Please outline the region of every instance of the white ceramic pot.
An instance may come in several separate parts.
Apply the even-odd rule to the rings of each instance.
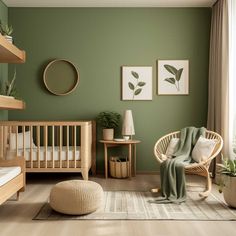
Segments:
[[[225,179],[225,187],[223,189],[223,193],[225,201],[229,206],[236,208],[236,177],[234,177],[226,176]]]
[[[114,129],[103,129],[103,139],[106,140],[113,140],[114,138]]]

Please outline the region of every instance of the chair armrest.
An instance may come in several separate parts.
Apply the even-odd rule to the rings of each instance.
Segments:
[[[19,166],[21,167],[21,171],[24,172],[25,172],[25,161],[24,157],[20,156],[16,157],[14,159],[8,160],[0,160],[0,167],[8,167],[15,166]]]

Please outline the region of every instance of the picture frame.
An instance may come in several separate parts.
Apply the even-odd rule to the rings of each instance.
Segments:
[[[151,66],[123,66],[121,67],[122,79],[122,91],[121,98],[123,101],[128,100],[126,101],[148,100],[152,100],[153,94],[153,67]]]
[[[157,94],[160,95],[189,95],[189,60],[157,60]]]

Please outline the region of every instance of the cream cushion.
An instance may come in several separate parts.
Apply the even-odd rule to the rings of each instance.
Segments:
[[[167,158],[172,158],[174,153],[177,151],[179,142],[180,139],[178,138],[172,138],[170,141],[165,154]]]
[[[53,187],[50,194],[49,203],[52,209],[61,213],[73,215],[82,215],[94,212],[100,207],[102,206],[103,202],[103,191],[102,187],[98,184],[92,181],[78,180],[70,180],[68,181],[64,181],[57,184]]]
[[[207,160],[211,155],[214,149],[217,142],[217,140],[213,139],[209,139],[205,138],[202,136],[200,136],[192,151],[192,155],[191,155],[193,160],[199,163],[199,162]]]

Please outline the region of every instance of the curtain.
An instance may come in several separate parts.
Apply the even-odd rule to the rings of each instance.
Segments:
[[[229,69],[230,67],[229,74],[229,146],[230,144],[229,151],[229,157],[232,159],[236,159],[236,1],[234,0],[230,0],[229,3],[229,56]]]
[[[211,30],[210,41],[209,71],[208,102],[208,115],[207,128],[216,132],[220,134],[224,140],[223,155],[228,156],[229,150],[229,39],[228,4],[228,0],[218,0],[212,8]],[[215,175],[216,163],[221,161],[220,157],[217,157],[214,161],[211,168],[213,175]]]

